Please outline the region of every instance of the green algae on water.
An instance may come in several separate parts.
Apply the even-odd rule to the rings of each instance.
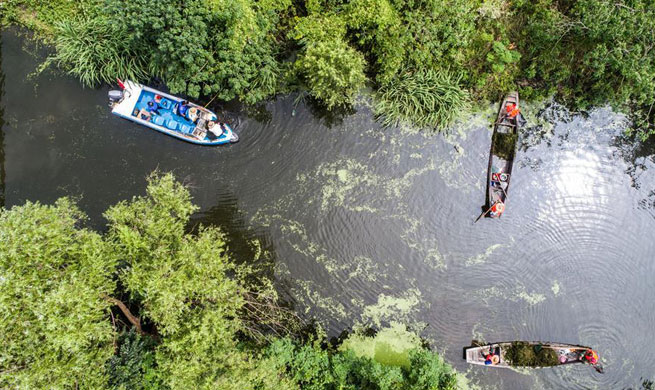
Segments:
[[[560,286],[557,280],[555,280],[552,285],[551,289],[553,293],[554,296],[558,296],[560,292]]]
[[[372,324],[381,329],[383,322],[401,321],[406,323],[410,322],[409,317],[416,309],[420,301],[421,292],[417,289],[411,289],[404,293],[404,297],[394,297],[383,294],[379,294],[377,304],[365,307],[362,315],[364,322]]]
[[[478,265],[483,263],[492,255],[495,250],[504,246],[503,244],[494,244],[487,248],[484,253],[479,254],[471,258],[467,259],[466,263],[466,266]]]

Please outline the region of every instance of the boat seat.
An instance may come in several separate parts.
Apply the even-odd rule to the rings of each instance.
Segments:
[[[193,131],[193,127],[186,124],[180,123],[180,131],[185,132],[183,133],[189,134]]]
[[[173,104],[172,101],[166,98],[162,98],[160,104],[163,108],[168,110],[169,109],[171,108]]]
[[[207,133],[204,129],[197,127],[196,126],[191,135],[201,140],[205,138]]]
[[[178,122],[174,120],[170,119],[166,122],[166,127],[171,130],[177,130],[178,128]]]
[[[152,122],[157,125],[161,126],[165,125],[164,124],[165,119],[161,116],[157,116],[159,115],[152,117]]]

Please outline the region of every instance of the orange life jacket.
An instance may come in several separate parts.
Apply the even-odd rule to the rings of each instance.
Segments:
[[[509,118],[513,118],[517,116],[518,115],[520,111],[517,105],[512,103],[513,104],[508,104],[506,107],[506,111]]]

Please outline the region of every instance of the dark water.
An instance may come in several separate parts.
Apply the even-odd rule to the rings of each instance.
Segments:
[[[2,34],[2,69],[5,79],[0,109],[3,113],[2,187],[7,208],[31,200],[49,203],[64,195],[78,196],[80,207],[88,213],[91,227],[103,229],[102,212],[114,203],[144,193],[145,178],[152,170],[172,171],[192,189],[194,200],[201,208],[194,220],[219,224],[230,232],[235,250],[268,251],[276,262],[275,275],[301,312],[318,317],[333,335],[359,322],[383,324],[393,320],[411,323],[458,369],[487,389],[622,389],[639,386],[640,379],[655,376],[655,261],[654,159],[651,151],[621,139],[629,120],[605,107],[584,114],[572,114],[556,104],[524,109],[530,122],[521,137],[506,213],[501,220],[483,220],[473,225],[483,201],[493,107],[453,127],[448,136],[413,132],[409,129],[380,129],[365,101],[342,120],[318,116],[303,103],[294,108],[292,95],[266,105],[262,121],[243,116],[239,129],[240,143],[225,147],[205,148],[187,144],[109,115],[105,89],[83,89],[75,79],[47,73],[32,79],[27,78],[40,61],[12,31]],[[601,376],[585,365],[520,372],[466,366],[461,357],[461,348],[475,338],[493,341],[521,339],[558,341],[594,346],[599,350],[607,372]]]

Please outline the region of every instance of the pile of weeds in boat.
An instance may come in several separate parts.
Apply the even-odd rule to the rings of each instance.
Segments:
[[[505,357],[511,366],[540,367],[554,366],[559,364],[557,353],[553,349],[544,348],[540,345],[535,345],[525,342],[515,341],[517,342],[512,342],[510,347],[508,347],[505,353]]]

